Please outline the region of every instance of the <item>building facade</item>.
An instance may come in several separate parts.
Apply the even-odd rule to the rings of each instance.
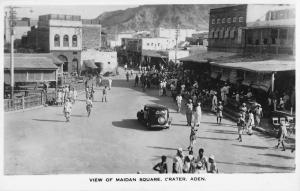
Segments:
[[[100,48],[101,46],[102,41],[101,36],[101,26],[99,20],[82,19],[82,48],[85,49],[96,48]]]
[[[198,32],[194,29],[183,29],[167,28],[159,27],[155,29],[154,32],[153,36],[156,37],[161,37],[173,39],[176,39],[176,33],[178,34],[178,41],[185,41],[186,39],[186,37],[192,37],[192,34],[194,34]],[[176,32],[177,30],[179,32]]]
[[[271,18],[275,19],[277,13],[277,18],[283,18],[287,19],[287,16],[279,16],[280,14],[282,15],[284,11],[283,10],[289,9],[292,7],[290,5],[268,4],[255,5],[255,4],[244,5],[240,5],[218,8],[210,10],[208,44],[208,51],[220,51],[239,52],[243,52],[245,47],[246,40],[245,35],[245,28],[255,22],[261,22],[266,20],[266,18]],[[292,17],[292,13],[288,15]]]

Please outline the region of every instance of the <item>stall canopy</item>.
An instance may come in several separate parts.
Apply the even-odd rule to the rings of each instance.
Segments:
[[[221,60],[225,58],[231,57],[236,55],[236,53],[224,52],[210,51],[208,52],[204,52],[197,54],[191,55],[187,57],[182,58],[178,59],[183,62],[193,62],[202,63],[206,63],[210,61],[219,60]]]
[[[28,54],[24,53],[16,53],[15,52],[14,57],[45,57],[52,60],[52,61],[55,65],[59,66],[63,64],[63,62],[51,53],[32,53]],[[10,54],[4,54],[8,56]]]
[[[153,57],[163,58],[167,58],[168,57],[168,53],[164,51],[150,50],[142,50],[142,56]]]
[[[264,60],[264,61],[244,62],[224,63],[211,63],[211,65],[227,68],[239,69],[242,70],[254,72],[258,72],[269,73],[283,71],[291,71],[295,70],[295,61],[291,60]]]

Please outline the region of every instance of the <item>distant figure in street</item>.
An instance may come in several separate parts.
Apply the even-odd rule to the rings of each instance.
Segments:
[[[242,136],[245,125],[245,119],[243,118],[243,114],[240,113],[239,118],[237,123],[238,131],[238,136],[237,140],[239,140],[239,142],[242,142]]]
[[[201,103],[199,102],[198,102],[195,108],[194,115],[194,126],[197,126],[197,128],[200,124],[202,113],[201,107]]]
[[[166,89],[167,83],[165,79],[162,81],[162,90],[163,90],[162,94],[163,96],[167,96],[167,87]]]
[[[180,112],[181,110],[181,103],[182,105],[181,101],[182,103],[182,98],[181,94],[178,94],[176,98],[177,104],[177,109],[178,107],[177,112]]]
[[[263,116],[262,108],[260,104],[257,104],[257,105],[254,111],[255,117],[255,127],[259,127],[261,119]]]
[[[100,87],[101,86],[101,82],[102,80],[99,74],[96,79],[96,86]]]
[[[218,104],[218,100],[215,92],[213,95],[212,102],[212,106],[211,110],[212,112],[216,112],[217,104]]]
[[[159,86],[159,90],[158,95],[161,96],[163,95],[163,81],[160,81]]]
[[[248,110],[247,106],[246,108],[246,103],[243,103],[241,109],[240,109],[244,119],[246,119],[246,114]]]
[[[75,100],[77,99],[77,92],[74,87],[73,87],[71,91],[70,90],[70,95],[72,102],[72,104],[75,104]]]
[[[107,92],[108,94],[107,86],[105,86],[102,93],[103,93],[102,100],[103,103],[104,99],[106,103],[107,101]]]
[[[286,125],[284,121],[280,121],[280,128],[278,132],[277,139],[278,137],[278,143],[275,147],[277,150],[279,146],[281,143],[283,148],[282,151],[285,151],[285,147],[284,143],[287,133]]]
[[[87,109],[88,116],[89,118],[91,111],[91,107],[92,109],[93,105],[91,97],[87,99],[86,102],[86,111]]]
[[[191,126],[193,111],[193,104],[191,99],[189,99],[188,103],[186,105],[186,112],[187,126]]]
[[[196,126],[191,126],[190,139],[190,144],[188,148],[189,151],[193,151],[193,147],[196,142],[196,140],[197,136],[196,136],[198,129]]]
[[[126,79],[128,83],[129,81],[129,79],[130,75],[128,71],[126,74]]]
[[[138,87],[139,82],[139,78],[138,74],[136,74],[135,81],[135,85],[133,86]]]
[[[142,69],[142,67],[140,63],[139,65],[139,75],[141,73]]]
[[[161,174],[167,174],[168,172],[168,168],[166,160],[167,158],[164,154],[161,158],[161,162],[156,164],[153,168],[153,170],[157,171]]]
[[[56,101],[59,106],[61,106],[63,102],[63,93],[61,89],[58,89],[57,96],[57,101]]]
[[[69,122],[70,121],[70,117],[72,108],[71,100],[70,99],[66,99],[66,103],[65,101],[63,112],[66,119],[66,122]]]
[[[130,72],[130,76],[133,77],[133,69],[131,69]]]
[[[112,79],[110,77],[108,80],[109,86],[109,90],[111,90],[112,84]]]
[[[91,101],[94,101],[94,95],[95,91],[93,86],[92,84],[90,95],[89,97],[93,100]]]
[[[183,163],[184,157],[182,148],[178,148],[177,151],[177,153],[173,160],[173,168],[172,173],[183,173]]]
[[[127,63],[125,63],[124,68],[126,72],[127,70]]]
[[[217,124],[221,124],[221,121],[223,117],[222,112],[223,110],[222,101],[219,101],[219,103],[216,109],[217,111]]]
[[[250,109],[249,113],[249,117],[247,123],[247,132],[248,130],[247,134],[250,135],[254,134],[253,133],[252,129],[254,126],[255,125],[254,120],[254,116],[252,111]]]

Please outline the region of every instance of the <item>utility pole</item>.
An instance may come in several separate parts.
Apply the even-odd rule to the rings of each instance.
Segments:
[[[175,64],[177,64],[177,53],[178,45],[178,41],[179,31],[180,33],[179,28],[179,23],[176,28],[176,42],[175,55]]]
[[[11,99],[15,98],[14,97],[14,27],[16,23],[15,24],[16,14],[15,7],[10,6],[9,9],[9,17],[10,35],[10,42],[11,46],[10,51],[10,77],[11,95]]]

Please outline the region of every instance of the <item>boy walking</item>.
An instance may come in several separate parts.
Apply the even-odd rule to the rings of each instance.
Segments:
[[[221,124],[221,121],[223,117],[222,112],[223,110],[222,101],[219,101],[217,108],[217,124]]]
[[[176,96],[177,105],[178,109],[177,110],[178,114],[181,110],[181,106],[182,98],[181,94],[178,94],[177,98]]]
[[[245,124],[245,119],[243,118],[243,114],[240,114],[237,124],[238,130],[238,136],[237,140],[239,140],[239,142],[242,142],[242,136]]]

